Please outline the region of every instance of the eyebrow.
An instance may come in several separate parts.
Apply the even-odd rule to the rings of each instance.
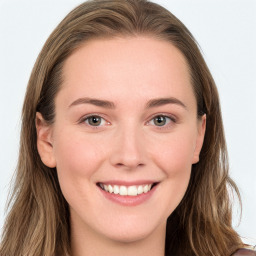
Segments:
[[[109,109],[115,109],[116,107],[114,103],[110,101],[93,98],[86,97],[84,98],[80,98],[76,100],[69,105],[69,108],[73,106],[74,106],[82,104],[90,104],[101,107]],[[146,105],[146,109],[157,107],[169,104],[175,104],[187,109],[187,107],[183,102],[178,99],[174,97],[169,97],[167,98],[158,98],[149,100]]]
[[[187,109],[187,107],[183,102],[176,98],[172,97],[167,97],[169,98],[159,98],[150,100],[146,105],[146,108],[150,108],[162,106],[168,104],[175,104],[181,106],[186,109]]]
[[[110,109],[114,109],[115,108],[115,104],[112,102],[105,100],[98,99],[85,97],[86,98],[80,98],[76,100],[69,105],[69,108],[73,106],[79,105],[82,104],[90,104],[101,107]]]

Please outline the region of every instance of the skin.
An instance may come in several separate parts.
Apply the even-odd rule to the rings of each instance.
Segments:
[[[204,138],[206,117],[198,118],[196,103],[185,58],[173,45],[168,42],[148,37],[139,36],[108,39],[97,39],[87,42],[77,50],[66,60],[63,70],[63,85],[55,100],[56,106],[56,122],[51,126],[47,126],[40,113],[37,113],[36,122],[38,137],[38,150],[42,160],[48,167],[56,167],[60,184],[63,194],[70,206],[71,222],[71,238],[72,256],[87,255],[122,255],[126,256],[135,255],[164,255],[165,230],[167,218],[179,204],[185,193],[190,177],[192,164],[197,163]],[[159,182],[150,199],[136,206],[124,206],[111,201],[104,197],[96,183],[100,181],[117,180],[132,182],[145,179]],[[87,103],[72,104],[76,99],[87,97],[111,101],[116,108],[108,108]],[[185,104],[170,103],[149,108],[145,107],[151,99],[172,97]],[[90,113],[103,117],[99,126],[92,126],[84,117]],[[156,125],[154,117],[161,115],[169,116],[163,126]]]

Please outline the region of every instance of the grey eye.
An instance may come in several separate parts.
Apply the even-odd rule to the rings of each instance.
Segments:
[[[167,117],[169,119],[168,117],[162,116],[157,116],[153,118],[154,125],[159,126],[164,126],[166,124],[167,120],[166,121]]]
[[[91,116],[87,118],[86,121],[89,125],[93,126],[97,126],[101,125],[102,119],[101,117],[97,116]]]

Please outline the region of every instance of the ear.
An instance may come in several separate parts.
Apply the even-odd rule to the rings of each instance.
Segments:
[[[192,164],[198,163],[199,161],[199,156],[203,145],[205,133],[206,127],[206,114],[204,114],[198,122],[198,133],[197,137],[196,144],[193,157],[193,160]]]
[[[37,133],[37,148],[42,161],[45,165],[51,168],[52,168],[56,167],[56,163],[53,150],[52,139],[52,126],[49,125],[43,118],[41,113],[37,112],[35,121]]]

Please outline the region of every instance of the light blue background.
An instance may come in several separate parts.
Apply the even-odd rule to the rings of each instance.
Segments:
[[[237,231],[244,237],[244,241],[256,245],[256,118],[256,27],[256,1],[252,0],[169,0],[156,1],[166,7],[172,12],[188,27],[199,43],[206,60],[218,86],[221,100],[225,130],[230,159],[230,173],[240,189],[243,201],[243,216],[239,227],[237,217],[233,221]],[[0,229],[4,222],[4,207],[8,192],[8,188],[17,160],[19,142],[20,114],[27,82],[34,63],[39,52],[48,36],[65,15],[82,1],[75,0],[0,0]],[[234,214],[237,216],[235,209]]]

